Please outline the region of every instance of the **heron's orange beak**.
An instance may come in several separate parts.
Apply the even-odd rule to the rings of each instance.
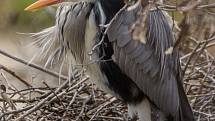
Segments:
[[[63,2],[65,0],[38,0],[38,1],[32,4],[26,8],[24,9],[27,11],[29,11],[37,9],[48,6]]]

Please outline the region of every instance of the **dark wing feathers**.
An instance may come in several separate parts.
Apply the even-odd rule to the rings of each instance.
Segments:
[[[180,70],[178,62],[178,52],[176,51],[168,55],[164,52],[173,45],[174,41],[171,30],[165,17],[160,10],[153,10],[148,13],[147,22],[147,36],[146,44],[140,42],[132,39],[132,35],[130,32],[130,28],[135,21],[138,16],[137,12],[141,10],[140,7],[133,10],[125,10],[119,14],[118,18],[112,23],[109,29],[108,34],[109,41],[113,43],[115,61],[123,72],[133,80],[137,85],[150,99],[150,100],[166,114],[175,117],[179,114],[180,106],[179,91],[183,93],[183,89],[182,82],[178,83],[181,79],[177,79]],[[180,86],[177,85],[180,84]]]

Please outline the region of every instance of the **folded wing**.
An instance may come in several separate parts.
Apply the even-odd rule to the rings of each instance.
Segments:
[[[183,89],[180,74],[180,67],[178,53],[177,49],[172,52],[171,53],[171,49],[174,43],[174,39],[172,33],[172,31],[164,15],[160,9],[152,10],[147,13],[146,22],[142,29],[144,36],[140,37],[142,40],[134,39],[133,34],[133,27],[137,20],[144,16],[140,15],[139,12],[142,11],[142,7],[139,6],[134,9],[130,10],[125,10],[120,13],[116,20],[114,20],[110,27],[108,31],[108,37],[114,49],[114,54],[115,62],[126,75],[131,78],[151,101],[167,115],[169,115],[178,118],[179,121],[180,116],[176,116],[180,113],[182,103],[186,103],[183,110],[189,111],[187,113],[191,115],[191,117],[187,117],[189,121],[193,121],[192,118],[192,112]],[[143,26],[137,26],[140,28]],[[146,27],[146,29],[143,28]]]

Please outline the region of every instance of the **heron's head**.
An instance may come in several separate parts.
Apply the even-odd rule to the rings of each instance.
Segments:
[[[52,5],[56,4],[65,3],[70,3],[82,1],[89,2],[93,2],[96,0],[38,0],[38,1],[32,4],[26,8],[24,9],[28,11],[29,11],[41,8]]]

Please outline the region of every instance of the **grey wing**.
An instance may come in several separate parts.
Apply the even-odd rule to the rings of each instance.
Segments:
[[[136,9],[128,11],[129,10],[125,10],[119,14],[118,18],[112,23],[108,31],[108,36],[109,40],[112,44],[114,49],[114,53],[115,61],[123,72],[133,80],[138,86],[149,98],[152,102],[168,115],[175,116],[179,109],[179,97],[178,84],[181,84],[181,82],[177,82],[180,80],[179,72],[180,70],[178,60],[178,54],[176,50],[171,54],[165,54],[165,51],[173,45],[173,38],[171,30],[165,17],[160,10],[149,11],[146,22],[147,24],[146,43],[133,39],[131,32],[131,26],[136,22],[138,15],[137,13],[143,8],[137,7]]]

